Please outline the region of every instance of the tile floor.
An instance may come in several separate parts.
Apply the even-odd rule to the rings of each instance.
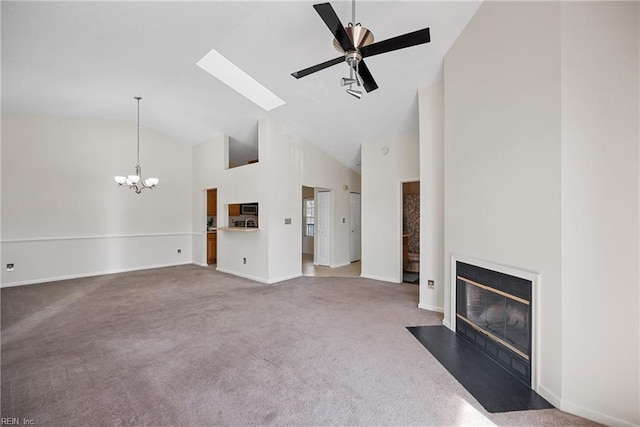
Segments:
[[[302,254],[302,275],[307,276],[334,277],[359,277],[361,273],[361,265],[360,261],[357,261],[345,266],[334,268],[313,265],[313,254]]]

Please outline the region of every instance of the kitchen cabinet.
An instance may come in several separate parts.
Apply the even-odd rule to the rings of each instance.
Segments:
[[[215,189],[213,190],[208,190],[207,193],[207,216],[216,216],[217,214],[217,190]]]
[[[207,264],[213,264],[217,262],[217,232],[208,232],[207,235]]]
[[[229,214],[228,212],[229,217],[235,216],[239,216],[240,214],[240,204],[230,204],[229,207]]]

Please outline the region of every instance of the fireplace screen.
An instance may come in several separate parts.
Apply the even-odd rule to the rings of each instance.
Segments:
[[[529,317],[528,302],[514,299],[477,285],[472,282],[466,281],[465,285],[466,295],[466,306],[458,313],[466,320],[489,334],[498,341],[511,348],[527,359],[530,352],[529,326],[530,322]]]
[[[512,276],[459,262],[457,266],[456,297],[456,331],[528,384],[530,384],[531,330],[531,282]]]

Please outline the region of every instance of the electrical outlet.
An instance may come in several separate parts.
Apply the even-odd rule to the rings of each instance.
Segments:
[[[181,252],[181,249],[177,249],[177,253],[180,254],[181,254],[182,250]]]
[[[13,271],[14,269],[14,264],[12,263],[8,263],[6,266],[6,270],[9,271]]]
[[[429,288],[433,289],[435,285],[435,284],[434,280],[428,280],[428,288]]]
[[[246,258],[243,258],[243,264],[246,264],[247,260]]]

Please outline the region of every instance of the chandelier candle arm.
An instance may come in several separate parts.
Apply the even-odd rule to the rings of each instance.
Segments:
[[[118,175],[114,177],[115,182],[120,186],[126,185],[127,186],[138,194],[140,194],[144,188],[153,189],[155,188],[159,182],[159,178],[151,178],[143,179],[142,176],[140,162],[140,103],[141,97],[136,96],[137,104],[137,162],[135,168],[135,174],[124,176]]]

